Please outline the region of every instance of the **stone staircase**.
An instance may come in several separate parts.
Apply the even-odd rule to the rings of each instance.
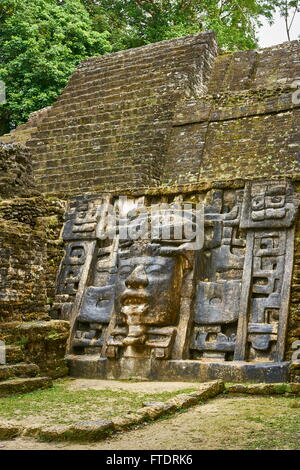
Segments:
[[[50,388],[53,383],[51,378],[47,377],[39,377],[40,370],[36,364],[24,362],[24,356],[21,347],[13,345],[8,345],[6,348],[6,365],[0,365],[0,398],[15,394],[21,394],[40,389]]]

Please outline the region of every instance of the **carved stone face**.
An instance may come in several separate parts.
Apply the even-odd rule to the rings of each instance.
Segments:
[[[125,257],[120,256],[119,262],[118,277],[116,285],[116,308],[118,312],[129,326],[135,326],[138,332],[142,333],[145,329],[140,326],[147,325],[158,325],[160,326],[174,324],[179,311],[180,299],[180,290],[182,279],[182,273],[180,257],[139,255],[130,256]]]

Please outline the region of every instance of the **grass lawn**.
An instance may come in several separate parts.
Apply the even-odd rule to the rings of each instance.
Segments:
[[[149,393],[135,392],[126,390],[106,389],[94,390],[96,389],[73,390],[69,388],[73,381],[67,378],[55,381],[53,388],[43,390],[39,390],[22,395],[16,395],[4,398],[0,398],[0,421],[14,423],[29,425],[36,424],[69,424],[83,420],[93,420],[110,419],[134,411],[143,406],[143,402],[148,401],[165,401],[181,393],[186,393],[197,390],[197,387],[178,390],[170,392],[157,393]]]
[[[219,449],[268,450],[300,450],[300,398],[277,396],[233,395],[226,393],[204,403],[169,417],[162,418],[153,423],[138,427],[130,432],[121,433],[98,443],[88,443],[78,446],[83,449],[174,449],[198,449],[215,450]],[[55,381],[55,386],[51,389],[37,391],[23,395],[0,399],[0,422],[21,424],[25,426],[38,425],[69,424],[79,421],[109,419],[132,412],[141,407],[145,401],[165,401],[181,393],[187,393],[198,389],[197,384],[174,384],[166,386],[155,383],[110,382],[92,381],[66,378]],[[46,448],[61,448],[72,449],[79,448],[73,443],[41,443],[33,440],[19,438],[15,441],[2,442],[0,447],[13,449]]]

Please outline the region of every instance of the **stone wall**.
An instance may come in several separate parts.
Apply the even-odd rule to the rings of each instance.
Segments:
[[[294,262],[294,267],[292,283],[291,290],[291,298],[289,316],[288,332],[286,350],[286,360],[291,360],[294,351],[293,344],[295,341],[299,341],[300,337],[300,217],[298,220],[296,227],[295,241]],[[292,368],[292,376],[290,380],[300,382],[300,364],[295,364]],[[300,188],[298,188],[299,193],[300,192]]]
[[[224,55],[217,58],[208,86],[208,93],[199,100],[186,102],[178,107],[174,117],[172,133],[167,154],[163,180],[163,184],[186,184],[204,181],[224,180],[242,178],[250,178],[274,176],[299,176],[299,146],[300,104],[294,104],[292,97],[295,90],[295,79],[300,76],[300,67],[299,63],[300,43],[296,41],[260,51],[247,51]]]
[[[62,249],[59,237],[63,221],[64,203],[56,199],[48,200],[40,197],[16,198],[12,200],[0,200],[0,227],[1,279],[0,302],[0,322],[16,320],[27,321],[45,319],[53,301],[54,295],[56,276],[62,254]]]
[[[0,323],[0,340],[4,341],[7,347],[8,357],[12,363],[18,363],[20,359],[25,362],[38,365],[40,374],[55,378],[65,376],[68,372],[65,357],[66,345],[69,334],[69,326],[68,322],[51,320],[49,318],[45,321],[33,321]],[[14,352],[15,357],[11,358],[11,352]]]
[[[55,295],[55,286],[57,274],[63,251],[60,238],[60,233],[63,221],[64,202],[56,199],[46,199],[40,196],[34,196],[30,198],[20,198],[0,200],[0,340],[5,342],[9,364],[16,364],[16,372],[23,363],[38,365],[39,375],[46,375],[54,378],[66,375],[68,371],[64,358],[69,331],[69,322],[52,321],[50,315]]]
[[[45,265],[46,251],[45,240],[30,230],[22,231],[22,227],[18,227],[13,223],[1,223],[0,238],[1,247],[0,251],[1,265],[0,317],[0,322],[16,320],[41,320],[47,318],[46,309],[47,298],[46,296],[45,273],[43,267]]]
[[[67,374],[67,369],[64,357],[70,327],[67,322],[52,321],[49,314],[54,300],[56,277],[63,251],[60,239],[65,203],[57,198],[45,198],[34,189],[31,161],[29,151],[21,147],[9,144],[0,146],[1,183],[0,188],[0,340],[5,342],[7,365],[1,366],[1,373],[12,378],[21,374],[25,383],[33,366],[37,373],[55,378]]]
[[[13,197],[18,194],[24,194],[33,189],[33,183],[31,159],[28,150],[18,145],[12,144],[2,144],[0,141],[0,197]]]

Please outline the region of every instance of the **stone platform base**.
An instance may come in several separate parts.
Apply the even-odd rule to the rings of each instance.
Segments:
[[[82,356],[74,355],[68,355],[67,359],[70,375],[74,377],[108,379],[128,379],[162,381],[172,381],[205,382],[218,379],[228,382],[236,383],[241,382],[275,383],[286,382],[289,380],[289,362],[277,363],[258,363],[236,362],[204,362],[189,360],[165,360],[165,361],[150,359],[125,358],[118,361],[99,357],[99,355],[86,355]]]

